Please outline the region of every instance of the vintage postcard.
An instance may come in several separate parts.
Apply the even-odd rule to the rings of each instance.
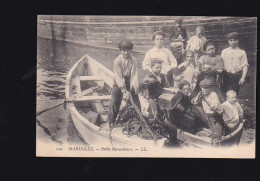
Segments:
[[[41,157],[140,157],[163,158],[255,158],[256,112],[256,77],[257,43],[257,17],[231,17],[191,16],[115,16],[39,15],[37,22],[37,97],[36,128],[36,156]]]

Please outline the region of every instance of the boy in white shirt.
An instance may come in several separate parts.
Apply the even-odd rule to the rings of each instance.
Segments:
[[[227,48],[222,51],[221,56],[223,59],[224,64],[223,79],[223,85],[222,92],[225,93],[229,90],[235,90],[238,96],[240,86],[244,86],[245,82],[249,64],[248,63],[246,52],[238,47],[239,39],[239,34],[236,32],[232,32],[227,35],[228,42],[230,46],[231,47]]]
[[[202,105],[203,110],[207,119],[208,123],[207,123],[213,134],[213,137],[215,137],[219,138],[225,134],[224,126],[223,126],[219,116],[222,112],[220,101],[217,94],[213,91],[210,89],[214,86],[214,82],[210,79],[206,78],[199,83],[201,90],[191,101],[192,104],[197,105]]]
[[[162,65],[161,73],[166,75],[168,81],[171,87],[173,86],[173,77],[172,68],[177,67],[177,62],[175,58],[169,49],[163,47],[163,46],[165,35],[162,31],[158,31],[156,32],[155,32],[152,39],[154,42],[155,46],[146,53],[143,61],[142,66],[144,70],[148,70],[151,72],[152,72],[151,67],[151,60],[155,58],[158,58],[163,60]]]
[[[197,26],[195,32],[195,36],[192,36],[187,42],[186,50],[192,50],[195,54],[195,60],[196,62],[200,54],[202,54],[204,52],[203,47],[205,43],[207,40],[202,34],[204,33],[204,29],[203,26]]]
[[[244,114],[243,110],[241,106],[238,102],[237,99],[237,95],[235,91],[231,90],[230,90],[226,93],[227,99],[221,106],[223,110],[223,119],[228,132],[228,133],[232,133],[239,125],[240,120],[244,119],[243,118],[243,114]]]

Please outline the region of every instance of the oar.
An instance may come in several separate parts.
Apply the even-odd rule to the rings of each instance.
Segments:
[[[36,113],[36,116],[38,116],[43,113],[57,107],[66,103],[67,102],[73,102],[74,99],[77,98],[81,97],[90,93],[94,92],[94,90],[101,88],[102,85],[97,85],[99,86],[92,87],[81,92],[77,94],[73,97],[65,100],[60,103],[57,104],[49,108],[43,109],[45,110],[39,111],[40,112]]]

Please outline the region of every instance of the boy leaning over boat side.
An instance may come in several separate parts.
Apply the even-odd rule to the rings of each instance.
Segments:
[[[114,60],[114,81],[112,89],[112,95],[108,112],[107,123],[108,128],[106,129],[111,129],[111,124],[115,123],[116,118],[118,113],[123,96],[124,96],[129,99],[130,93],[135,103],[140,110],[140,102],[138,96],[139,88],[138,67],[138,63],[136,58],[131,54],[133,47],[133,45],[131,41],[127,39],[120,41],[119,45],[118,46],[121,54]]]
[[[221,106],[223,110],[223,119],[228,132],[227,134],[231,133],[236,130],[239,125],[239,123],[243,118],[243,114],[244,114],[243,110],[241,106],[237,100],[237,95],[235,91],[231,90],[230,90],[226,93],[227,99]]]
[[[162,94],[164,86],[165,87],[169,88],[169,85],[165,75],[161,73],[162,64],[163,60],[159,58],[155,58],[151,59],[151,73],[146,76],[145,77],[140,85],[140,91],[143,92],[145,98],[146,97],[149,101],[149,106],[151,109],[154,119],[159,120],[160,118],[160,110],[159,105],[157,101],[157,98]]]
[[[151,59],[157,57],[158,57],[163,60],[162,64],[162,68],[161,73],[166,75],[168,80],[171,87],[173,86],[173,77],[172,68],[177,67],[177,62],[175,58],[169,49],[163,47],[163,46],[165,35],[162,31],[158,31],[156,32],[155,32],[152,39],[154,41],[154,45],[156,45],[146,53],[143,61],[142,66],[144,70],[149,70],[151,73]]]
[[[210,79],[206,78],[199,83],[201,90],[191,101],[192,104],[197,105],[202,105],[203,110],[207,119],[207,123],[206,123],[212,132],[214,137],[215,137],[219,138],[225,134],[225,130],[223,124],[222,126],[222,121],[220,115],[223,111],[217,94],[213,91],[210,89],[214,86],[214,82]]]
[[[239,39],[239,34],[236,32],[232,32],[227,35],[228,42],[230,46],[222,51],[221,56],[222,57],[224,62],[223,81],[223,86],[222,90],[225,94],[228,90],[232,90],[236,91],[237,95],[239,94],[240,86],[242,86],[245,84],[247,72],[248,72],[248,66],[249,66],[247,58],[246,52],[238,47]]]

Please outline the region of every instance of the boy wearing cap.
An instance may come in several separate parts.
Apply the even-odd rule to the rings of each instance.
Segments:
[[[177,18],[175,21],[176,25],[177,26],[173,28],[173,30],[168,38],[173,42],[170,44],[172,52],[177,61],[178,64],[182,62],[182,55],[184,48],[185,50],[186,42],[188,39],[186,31],[182,26],[183,20],[182,18]]]
[[[138,68],[138,64],[137,59],[133,56],[131,54],[133,47],[133,45],[131,41],[127,39],[120,41],[119,45],[118,46],[121,54],[114,60],[114,80],[112,90],[112,96],[110,102],[109,110],[107,119],[108,127],[107,129],[111,129],[111,125],[114,123],[118,113],[123,96],[124,96],[129,99],[130,93],[135,103],[140,110],[140,102],[138,97],[139,87]]]
[[[151,73],[144,78],[142,83],[140,85],[140,91],[144,93],[144,97],[146,97],[149,101],[149,105],[152,111],[154,118],[158,120],[160,119],[160,113],[159,106],[157,102],[157,98],[162,94],[164,86],[165,87],[169,87],[169,85],[165,75],[161,73],[162,65],[163,60],[158,58],[152,58],[151,60],[151,64],[150,69],[151,67]]]
[[[231,90],[230,90],[226,93],[227,99],[228,100],[221,105],[221,106],[223,110],[223,119],[225,124],[227,128],[228,133],[232,133],[238,126],[241,119],[243,119],[243,110],[241,106],[237,100],[237,95],[235,91]]]
[[[177,62],[175,58],[169,49],[163,47],[163,46],[165,35],[162,31],[157,31],[153,36],[152,40],[154,41],[155,46],[146,53],[143,61],[142,66],[144,70],[148,70],[151,72],[152,72],[151,67],[151,59],[154,58],[156,59],[157,58],[161,59],[163,62],[162,61],[161,73],[166,75],[169,82],[170,86],[173,86],[173,79],[172,68],[177,67]]]
[[[205,54],[206,55],[201,56],[199,60],[199,68],[200,74],[198,78],[198,83],[206,77],[209,79],[211,79],[214,85],[213,87],[212,85],[212,90],[214,87],[214,92],[217,93],[217,94],[222,104],[225,100],[225,98],[220,90],[221,85],[221,81],[218,80],[221,78],[221,74],[223,70],[223,60],[221,56],[215,54],[215,44],[214,42],[209,40],[210,41],[205,42],[204,46]]]
[[[225,93],[229,90],[235,90],[238,96],[239,92],[240,86],[244,86],[245,82],[249,64],[248,63],[246,52],[238,47],[239,39],[239,34],[236,32],[232,32],[227,35],[228,42],[230,46],[230,47],[223,50],[221,54],[221,58],[222,57],[224,62],[223,81],[223,90],[221,90]]]
[[[221,106],[220,107],[220,102],[217,94],[213,91],[211,89],[214,85],[213,81],[207,78],[204,78],[199,84],[202,91],[201,91],[192,99],[191,103],[195,105],[202,105],[203,110],[207,119],[207,125],[208,125],[212,132],[214,137],[218,137],[218,138],[224,135],[225,131],[223,126],[219,115],[223,112]]]

